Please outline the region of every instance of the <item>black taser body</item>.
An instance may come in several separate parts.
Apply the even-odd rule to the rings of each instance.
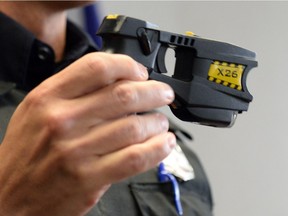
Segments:
[[[170,85],[173,89],[176,95],[175,100],[170,106],[171,110],[175,116],[184,121],[192,122],[217,127],[227,127],[232,126],[236,118],[237,114],[248,110],[249,103],[251,102],[253,97],[249,92],[246,85],[247,74],[252,68],[257,66],[256,56],[254,52],[242,48],[231,44],[206,39],[192,35],[188,36],[157,30],[156,26],[145,21],[125,16],[111,15],[105,17],[97,33],[102,38],[103,46],[101,50],[105,52],[127,54],[149,69],[150,79],[161,81]],[[174,73],[171,77],[166,75],[167,71],[165,64],[165,55],[168,48],[174,49],[176,61],[175,66]]]

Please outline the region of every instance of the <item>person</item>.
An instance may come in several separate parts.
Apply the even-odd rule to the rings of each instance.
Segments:
[[[169,130],[169,121],[163,114],[149,111],[171,103],[175,97],[172,89],[164,83],[149,80],[146,68],[128,56],[98,52],[87,35],[67,19],[67,8],[85,6],[89,2],[57,2],[35,1],[27,2],[1,1],[0,6],[0,56],[0,130],[2,142],[0,146],[0,216],[15,215],[39,215],[43,216],[72,215],[78,216],[83,215],[95,216],[100,215],[177,215],[174,205],[170,182],[159,182],[157,178],[157,165],[179,145],[193,168],[195,176],[191,181],[179,181],[184,215],[212,215],[212,197],[207,177],[197,157],[175,134],[181,130],[176,127]]]

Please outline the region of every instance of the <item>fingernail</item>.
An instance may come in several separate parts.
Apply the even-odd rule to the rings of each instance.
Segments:
[[[163,115],[159,113],[157,113],[157,116],[159,120],[163,131],[167,132],[169,128],[169,123],[166,117]]]
[[[170,101],[174,100],[174,91],[170,89],[166,90],[165,89],[164,96]]]
[[[176,145],[176,138],[174,134],[173,133],[169,133],[167,138],[168,144],[168,146],[171,148],[169,149],[173,149]]]
[[[143,65],[139,63],[138,62],[139,73],[140,77],[146,79],[148,79],[148,72],[147,68]]]

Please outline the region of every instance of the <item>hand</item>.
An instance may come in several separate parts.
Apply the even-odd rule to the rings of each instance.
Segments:
[[[168,122],[165,116],[158,114],[137,115],[133,114],[148,111],[172,102],[174,98],[173,92],[168,85],[154,81],[147,81],[148,77],[146,69],[127,56],[101,53],[93,53],[83,57],[59,73],[48,79],[31,91],[19,106],[12,117],[2,144],[0,148],[0,215],[37,215],[46,216],[83,215],[95,204],[111,184],[154,167],[169,154],[175,143],[175,136],[168,132]]]

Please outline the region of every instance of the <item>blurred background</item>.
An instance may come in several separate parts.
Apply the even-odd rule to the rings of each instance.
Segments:
[[[190,147],[197,153],[201,160],[209,177],[212,186],[215,205],[214,211],[216,216],[257,216],[288,215],[287,195],[288,191],[288,132],[286,124],[288,120],[288,73],[287,69],[288,59],[288,2],[228,1],[100,1],[95,4],[95,9],[97,13],[97,19],[101,20],[106,14],[122,14],[145,20],[158,25],[161,30],[183,34],[187,31],[192,31],[203,37],[231,43],[251,50],[256,52],[259,66],[248,74],[247,85],[250,92],[254,97],[248,111],[238,116],[236,123],[232,128],[226,129],[212,128],[183,122],[175,118],[167,106],[160,110],[165,113],[181,126],[192,133],[194,141]],[[70,18],[83,27],[83,10],[71,10],[69,14]]]

